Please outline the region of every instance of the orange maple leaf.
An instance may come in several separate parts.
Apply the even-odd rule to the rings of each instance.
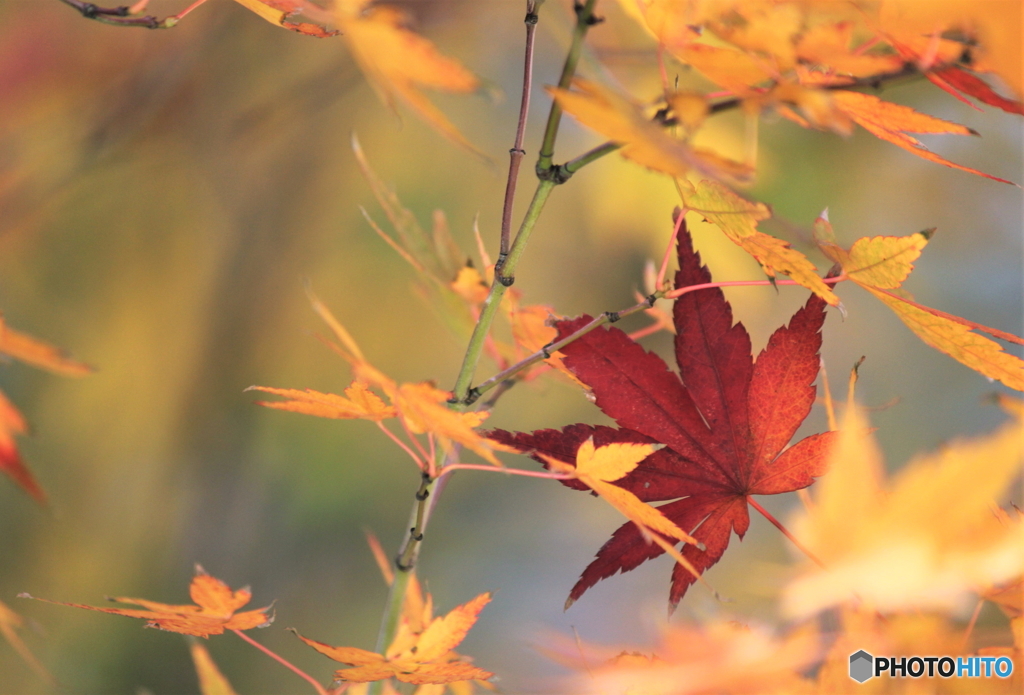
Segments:
[[[335,647],[295,634],[304,642],[329,658],[352,667],[336,671],[335,678],[345,681],[361,683],[391,678],[414,684],[438,684],[487,679],[495,675],[460,659],[453,650],[465,637],[476,621],[481,610],[492,599],[489,591],[454,609],[443,617],[433,619],[417,634],[409,634],[410,639],[403,639],[401,632],[384,655],[353,647]]]
[[[190,595],[196,605],[170,605],[138,598],[114,597],[109,600],[141,606],[144,610],[101,607],[36,598],[26,593],[18,594],[22,598],[30,598],[55,604],[81,608],[130,617],[145,619],[148,627],[205,638],[215,634],[221,634],[226,630],[244,630],[268,626],[273,620],[273,615],[268,615],[269,607],[239,613],[235,612],[251,601],[251,591],[247,588],[232,590],[224,582],[209,575],[197,564],[196,575],[191,582]]]
[[[449,139],[486,159],[419,89],[425,88],[454,93],[471,93],[480,89],[480,80],[456,60],[440,53],[433,43],[405,27],[409,19],[397,8],[378,5],[370,6],[369,0],[339,0],[336,4],[336,18],[344,39],[359,65],[382,100],[394,110],[396,96],[433,128]]]
[[[84,376],[94,371],[90,366],[72,359],[63,351],[56,347],[8,327],[0,316],[0,357],[10,357],[42,369],[66,376]],[[0,390],[0,469],[40,503],[45,503],[46,495],[22,460],[16,443],[15,436],[28,434],[28,425],[21,413]]]
[[[249,388],[283,396],[289,400],[278,402],[257,402],[264,406],[322,417],[346,419],[359,418],[377,421],[397,416],[411,433],[436,435],[444,451],[452,451],[453,442],[461,444],[496,466],[501,465],[493,452],[513,450],[485,438],[475,431],[487,416],[487,412],[458,412],[446,407],[452,393],[438,389],[430,382],[399,384],[378,370],[366,359],[358,345],[347,330],[317,298],[310,294],[314,309],[331,329],[339,343],[325,341],[352,366],[355,380],[345,391],[347,398],[334,394],[257,386]],[[375,387],[389,399],[390,406],[368,388]]]
[[[1010,181],[947,160],[929,150],[909,133],[977,135],[975,131],[965,126],[923,114],[908,107],[884,101],[872,95],[849,91],[837,91],[832,97],[837,108],[855,122],[876,136],[927,160],[1012,185]]]
[[[284,401],[257,401],[257,405],[327,418],[344,419],[365,419],[377,421],[397,416],[395,408],[387,405],[362,382],[355,381],[345,391],[347,398],[334,394],[318,392],[310,389],[301,390],[253,386],[245,390],[256,390],[284,397],[288,399]]]
[[[293,22],[288,19],[303,12],[322,21],[326,21],[326,11],[314,4],[305,0],[234,0],[272,24],[278,25],[293,31],[318,38],[327,38],[335,36],[340,32],[326,29],[322,26],[306,22]]]

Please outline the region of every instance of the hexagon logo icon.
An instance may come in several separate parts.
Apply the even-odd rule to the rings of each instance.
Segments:
[[[863,683],[873,677],[873,656],[862,649],[850,655],[849,660],[849,677],[859,683]]]

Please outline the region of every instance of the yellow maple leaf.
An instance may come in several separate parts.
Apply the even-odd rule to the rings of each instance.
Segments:
[[[806,256],[790,247],[788,243],[757,230],[757,222],[772,216],[766,204],[746,201],[719,182],[705,180],[698,183],[692,192],[684,192],[684,201],[688,209],[700,214],[708,221],[719,227],[728,238],[748,252],[760,263],[766,274],[773,278],[778,273],[784,273],[819,296],[832,305],[839,305],[839,300],[830,287],[821,280],[814,265]]]
[[[1001,345],[977,332],[985,333],[1016,344],[1024,344],[1020,337],[918,304],[905,294],[897,291],[913,269],[913,265],[935,230],[928,230],[904,237],[883,237],[861,238],[847,251],[837,243],[826,212],[814,224],[815,240],[825,255],[842,266],[845,275],[882,301],[925,343],[949,355],[963,364],[1014,389],[1024,390],[1024,361],[1012,354],[1005,352]]]
[[[752,175],[750,168],[709,151],[691,147],[686,143],[667,134],[662,127],[645,117],[641,109],[627,98],[594,82],[577,78],[573,81],[574,91],[550,87],[546,88],[564,111],[572,115],[583,124],[622,146],[621,155],[647,168],[681,178],[691,171],[718,178],[723,177],[744,181]]]
[[[913,460],[890,483],[885,482],[883,459],[863,415],[855,406],[847,411],[838,441],[831,453],[829,472],[818,481],[815,502],[793,525],[795,534],[825,565],[809,569],[790,583],[783,595],[785,609],[790,615],[803,616],[856,599],[883,611],[917,608],[949,608],[963,604],[969,594],[978,588],[1005,581],[1024,570],[1024,523],[1004,524],[991,511],[990,506],[1020,471],[1024,430],[1018,417],[986,437],[953,442],[936,453]]]
[[[433,128],[452,141],[485,158],[419,89],[425,88],[454,93],[470,93],[479,89],[480,83],[477,77],[456,60],[441,54],[432,42],[406,28],[407,17],[394,7],[377,5],[371,6],[367,0],[342,0],[336,3],[336,18],[344,39],[353,55],[379,96],[389,107],[394,108],[396,96]]]
[[[384,655],[353,647],[335,647],[297,635],[305,643],[328,657],[351,667],[337,670],[334,677],[344,681],[360,683],[392,678],[411,684],[438,684],[474,680],[486,680],[494,675],[463,660],[452,651],[464,638],[476,621],[481,610],[491,599],[490,593],[483,593],[465,604],[458,606],[443,617],[433,619],[411,642],[394,643]]]

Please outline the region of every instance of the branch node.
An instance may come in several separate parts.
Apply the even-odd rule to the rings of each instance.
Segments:
[[[554,343],[548,343],[541,348],[541,352],[545,359],[550,359],[552,355],[550,349]]]
[[[463,405],[472,405],[480,397],[481,393],[477,387],[472,387],[467,393],[467,395],[463,402]]]
[[[520,155],[524,156],[528,153],[523,149],[519,148],[511,148],[509,151],[510,155],[520,154]]]
[[[510,287],[515,283],[515,279],[514,275],[510,276],[498,275],[497,278],[500,284],[506,287]]]
[[[535,12],[530,12],[526,14],[524,21],[527,25],[534,25],[538,24],[539,20],[539,15]]]
[[[652,294],[648,296],[645,300],[649,308],[653,308],[658,298],[657,295],[652,293]]]
[[[91,3],[85,3],[79,8],[81,13],[83,17],[90,19],[94,19],[97,17],[99,8],[95,4]]]
[[[607,318],[609,323],[614,323],[620,320],[621,317],[619,312],[605,312],[604,314]]]

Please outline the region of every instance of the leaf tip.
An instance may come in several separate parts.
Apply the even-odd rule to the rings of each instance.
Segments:
[[[931,239],[934,235],[937,229],[935,226],[931,228],[925,229],[918,232],[926,241]]]

